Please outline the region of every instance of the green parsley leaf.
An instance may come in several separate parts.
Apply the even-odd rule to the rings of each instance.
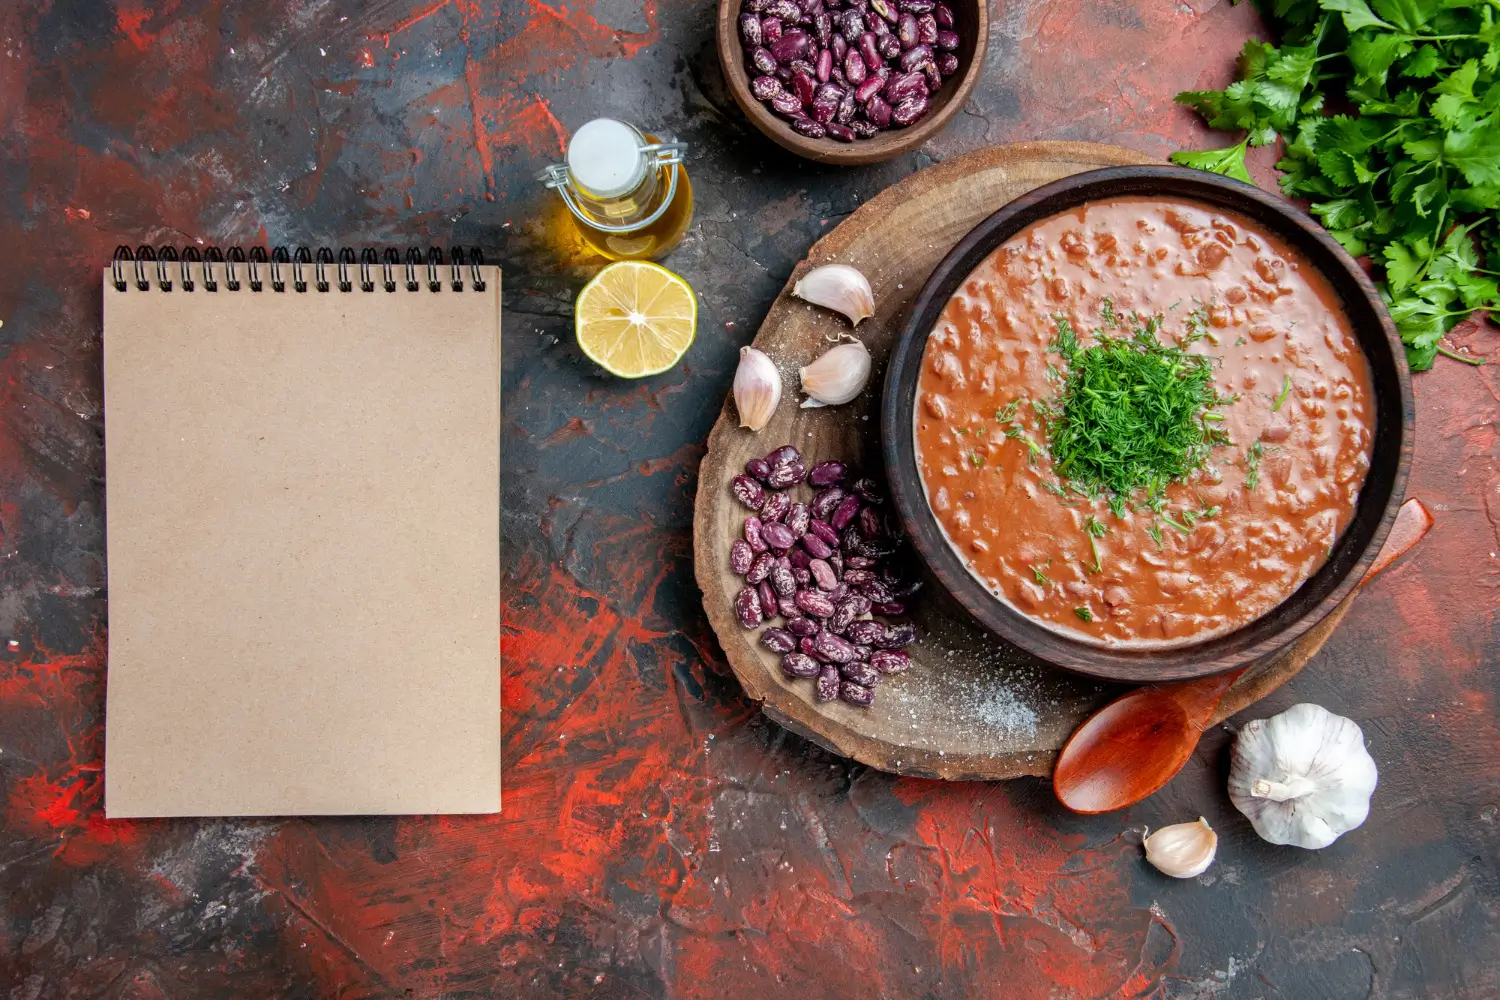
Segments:
[[[1093,617],[1091,610],[1086,606],[1080,606],[1073,609],[1076,616],[1085,622],[1093,622]]]
[[[1351,35],[1363,28],[1378,26],[1388,28],[1393,26],[1375,16],[1365,0],[1319,0],[1319,6],[1325,11],[1341,13],[1345,27]]]
[[[1226,148],[1200,151],[1181,151],[1171,154],[1170,161],[1176,164],[1217,173],[1248,183],[1253,183],[1245,162],[1247,143],[1243,141],[1235,146]]]

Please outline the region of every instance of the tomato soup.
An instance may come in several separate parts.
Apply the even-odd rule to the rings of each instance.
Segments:
[[[1072,637],[1107,645],[1148,646],[1199,641],[1234,630],[1274,609],[1322,566],[1351,518],[1369,463],[1374,427],[1373,392],[1365,358],[1331,284],[1282,240],[1235,213],[1188,201],[1123,198],[1093,203],[1038,222],[1000,247],[967,277],[930,333],[922,363],[913,431],[926,498],[953,549],[978,581],[1020,611]],[[1151,502],[1084,491],[1055,468],[1048,438],[1056,427],[1069,367],[1056,347],[1061,323],[1075,332],[1080,348],[1146,328],[1159,342],[1210,357],[1219,400],[1205,461]]]

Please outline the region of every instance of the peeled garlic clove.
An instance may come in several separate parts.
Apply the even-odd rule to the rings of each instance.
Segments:
[[[733,383],[733,393],[742,426],[754,431],[760,431],[769,420],[779,404],[782,390],[781,374],[766,354],[752,347],[741,347],[740,360]]]
[[[861,341],[836,345],[800,371],[802,390],[811,398],[802,404],[803,408],[825,405],[837,405],[849,402],[861,392],[870,376],[872,364],[869,351]]]
[[[864,275],[854,267],[842,264],[832,264],[815,268],[802,276],[793,287],[792,294],[810,303],[842,313],[854,326],[872,315],[874,306],[872,289]]]
[[[1148,862],[1166,875],[1177,878],[1192,878],[1204,872],[1214,860],[1218,837],[1201,816],[1197,822],[1167,826],[1146,837],[1143,844]]]

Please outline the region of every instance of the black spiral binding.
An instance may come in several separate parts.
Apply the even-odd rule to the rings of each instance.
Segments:
[[[443,249],[433,246],[424,253],[418,248],[407,248],[404,259],[398,249],[363,247],[358,254],[348,246],[338,249],[297,247],[293,252],[281,245],[269,251],[263,246],[252,247],[247,253],[238,246],[200,248],[188,246],[180,252],[169,244],[157,248],[144,244],[134,249],[123,244],[115,249],[111,265],[114,289],[125,293],[132,285],[141,292],[151,290],[153,265],[155,285],[161,292],[240,291],[247,286],[252,293],[264,291],[263,267],[273,293],[286,293],[288,269],[293,293],[306,293],[310,287],[320,292],[376,291],[377,284],[388,294],[397,290],[396,268],[404,268],[404,286],[409,293],[422,290],[419,269],[425,268],[425,289],[433,294],[443,291],[442,267],[449,267],[449,287],[454,293],[466,290],[464,267],[470,268],[467,286],[478,293],[487,290],[483,275],[484,257],[482,250],[452,247],[446,258]],[[336,280],[329,281],[329,266],[336,264]],[[358,283],[351,278],[351,268],[358,264]],[[382,270],[379,283],[372,274],[377,265]],[[126,264],[133,270],[133,283],[128,274]]]

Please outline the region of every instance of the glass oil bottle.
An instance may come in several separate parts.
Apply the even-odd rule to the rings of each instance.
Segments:
[[[691,222],[693,207],[691,186],[682,161],[687,144],[660,140],[621,121],[598,118],[581,127],[569,140],[565,164],[553,164],[537,175],[546,187],[557,190],[567,205],[585,242],[609,259],[659,260],[680,243]]]

